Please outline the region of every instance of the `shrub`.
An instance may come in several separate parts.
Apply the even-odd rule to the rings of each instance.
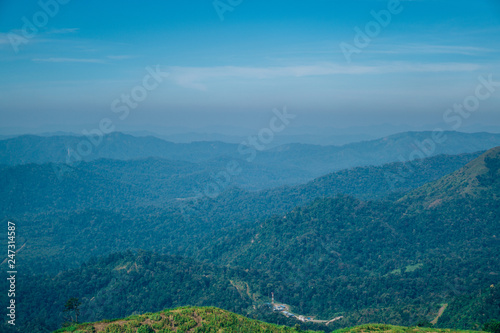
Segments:
[[[151,314],[153,315],[149,315],[149,319],[151,319],[153,321],[160,321],[162,318],[162,316],[158,314]]]
[[[491,320],[484,324],[483,330],[494,333],[500,333],[500,321],[496,320]]]
[[[125,329],[121,326],[117,324],[110,324],[109,327],[108,325],[104,331],[106,333],[125,333]]]
[[[143,325],[138,328],[137,333],[155,333],[155,331],[150,327],[152,326],[147,325]]]

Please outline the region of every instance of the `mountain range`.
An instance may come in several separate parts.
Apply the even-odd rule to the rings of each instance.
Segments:
[[[301,323],[305,329],[331,330],[373,322],[407,325],[434,320],[444,303],[448,304],[435,326],[480,329],[485,322],[496,317],[497,294],[474,301],[477,292],[498,285],[500,249],[498,241],[500,208],[498,204],[500,147],[483,152],[439,155],[416,160],[373,166],[360,166],[331,173],[299,185],[289,185],[257,191],[250,191],[232,186],[225,188],[215,197],[193,195],[191,184],[199,184],[214,168],[199,169],[195,166],[213,163],[167,160],[158,156],[124,160],[96,159],[70,166],[54,162],[5,165],[0,169],[3,221],[14,220],[18,228],[19,290],[30,290],[19,297],[19,316],[25,324],[25,333],[57,329],[63,318],[63,304],[69,297],[78,297],[82,302],[82,319],[91,321],[120,317],[185,305],[215,306],[257,319],[293,326],[298,321],[269,310],[270,294],[295,313],[320,319],[343,318],[329,324]],[[262,153],[262,165],[270,165],[271,150]],[[280,147],[286,156],[293,148]],[[485,136],[481,147],[489,144],[489,137]],[[220,156],[212,162],[232,160]],[[70,168],[57,177],[57,169]],[[466,312],[482,314],[467,317]]]

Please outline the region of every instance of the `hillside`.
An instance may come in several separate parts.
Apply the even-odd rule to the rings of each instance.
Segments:
[[[209,305],[240,313],[249,313],[255,301],[261,297],[256,286],[260,284],[259,278],[264,276],[252,270],[230,269],[196,261],[191,259],[140,251],[136,253],[129,252],[118,253],[88,261],[76,269],[68,270],[54,276],[39,274],[35,277],[29,274],[20,275],[17,282],[19,290],[30,290],[19,294],[16,300],[23,306],[18,309],[17,316],[20,325],[25,327],[31,323],[43,323],[44,329],[55,330],[64,320],[64,304],[70,297],[78,297],[82,303],[80,319],[87,321],[94,321],[109,318],[119,318],[135,313],[141,313],[186,305],[205,306]],[[248,283],[253,293],[247,293],[244,287]],[[6,303],[6,294],[1,294],[0,299]]]
[[[261,221],[274,214],[282,214],[299,206],[308,204],[318,197],[333,197],[340,194],[346,194],[363,199],[381,198],[412,189],[443,176],[458,169],[480,154],[474,153],[454,156],[441,155],[425,159],[411,165],[412,174],[402,174],[409,166],[399,162],[382,166],[362,167],[332,173],[302,185],[252,192],[232,188],[214,199],[171,201],[178,196],[188,195],[192,185],[201,180],[205,174],[190,163],[153,159],[126,161],[100,160],[83,163],[57,180],[51,165],[22,165],[0,170],[0,194],[6,199],[0,202],[0,209],[6,218],[15,219],[25,230],[23,235],[29,235],[29,242],[23,250],[24,260],[31,267],[52,272],[77,266],[94,255],[102,255],[131,248],[158,251],[186,256],[195,255],[207,244],[212,244],[214,239],[233,231],[236,226],[248,224],[252,229],[255,221]],[[57,253],[57,259],[52,260],[52,253]],[[387,178],[398,180],[392,184]],[[129,240],[131,234],[137,235]]]
[[[497,201],[500,194],[500,146],[487,151],[476,159],[470,162],[462,168],[434,182],[425,185],[408,194],[401,200],[409,202],[417,202],[427,208],[433,207],[451,199],[477,198],[485,196]]]
[[[347,144],[342,146],[320,146],[300,144],[288,144],[277,147],[264,152],[257,157],[256,161],[263,164],[273,164],[280,163],[286,165],[292,164],[299,168],[307,170],[318,176],[332,171],[350,168],[354,166],[379,165],[397,161],[407,161],[416,158],[423,158],[441,154],[452,155],[490,149],[500,145],[500,134],[478,133],[444,132],[442,142],[437,143],[432,140],[433,132],[422,131],[424,132],[407,132],[392,135],[378,139]]]
[[[77,160],[90,161],[101,158],[126,160],[153,157],[198,163],[226,157],[233,160],[250,162],[270,168],[300,170],[300,177],[310,179],[335,171],[359,166],[378,165],[399,161],[407,161],[416,158],[424,158],[441,154],[453,155],[486,150],[500,145],[500,134],[478,133],[444,132],[439,143],[432,141],[433,132],[406,132],[368,141],[353,143],[340,146],[330,146],[295,144],[288,144],[268,149],[249,147],[239,147],[241,145],[218,142],[195,142],[187,144],[168,142],[151,136],[137,137],[116,132],[99,138],[93,138],[95,144],[91,144],[88,137],[80,136],[61,136],[45,137],[29,135],[0,140],[0,164],[14,165],[33,163],[66,163],[72,166],[78,165]],[[82,145],[82,141],[89,144]]]
[[[241,207],[235,208],[241,203],[250,204],[249,209],[245,211],[245,216],[254,218],[265,216],[268,212],[277,213],[289,210],[298,205],[306,204],[317,197],[328,197],[340,194],[348,194],[363,199],[383,198],[391,194],[407,191],[444,176],[458,169],[478,156],[479,152],[459,155],[440,155],[409,163],[396,162],[380,166],[360,167],[338,171],[318,178],[301,185],[276,187],[288,182],[292,179],[305,181],[296,170],[283,168],[272,169],[256,164],[243,161],[240,165],[244,172],[235,177],[231,177],[229,184],[218,188],[220,193],[215,191],[212,186],[217,183],[212,176],[224,168],[229,161],[223,158],[218,161],[194,163],[153,158],[127,161],[102,159],[90,162],[83,162],[74,168],[61,164],[29,164],[0,168],[0,196],[7,198],[0,203],[0,211],[11,216],[15,213],[42,211],[88,209],[117,209],[125,207],[162,206],[179,198],[192,198],[201,195],[203,199],[212,198],[203,194],[205,190],[210,189],[209,194],[222,194],[216,201],[220,201],[231,211],[241,211]],[[224,193],[234,187],[238,187],[244,190]],[[275,187],[257,192],[248,190]],[[181,202],[189,209],[189,200]],[[235,206],[227,207],[227,203]]]
[[[229,333],[246,333],[261,333],[308,332],[318,332],[274,325],[250,319],[214,307],[184,307],[159,312],[140,315],[134,315],[123,319],[109,320],[99,322],[82,324],[60,329],[53,333],[76,332],[136,332],[140,333],[167,332],[216,332],[221,331]],[[473,332],[475,331],[463,331],[447,329],[433,329],[418,327],[404,327],[388,325],[370,324],[336,331],[336,333],[357,333],[382,332],[389,333],[422,333],[433,332],[438,333]]]
[[[57,163],[68,163],[68,150],[70,151],[69,158],[70,165],[77,164],[79,160],[88,161],[101,158],[118,159],[124,160],[154,157],[195,162],[206,160],[236,152],[236,145],[219,142],[197,142],[189,144],[175,144],[151,136],[143,137],[138,137],[116,132],[104,136],[92,138],[95,145],[85,136],[62,135],[58,136],[46,136],[25,135],[0,141],[0,164],[16,165],[21,164],[35,163],[39,164],[52,162]],[[82,141],[90,144],[81,145]]]
[[[399,315],[393,317],[386,313],[384,317],[394,323],[407,322],[410,316],[420,312],[420,316],[431,318],[431,313],[437,313],[438,305],[458,294],[478,289],[498,281],[500,250],[498,243],[500,207],[498,203],[498,188],[494,182],[473,182],[466,187],[478,195],[465,198],[459,193],[448,193],[446,200],[430,209],[421,210],[422,202],[427,202],[430,198],[416,196],[414,201],[385,202],[375,201],[363,202],[350,197],[340,197],[332,199],[319,199],[304,207],[297,208],[288,213],[262,221],[254,228],[242,228],[238,231],[223,235],[215,245],[211,244],[201,251],[202,255],[220,263],[279,272],[286,283],[280,291],[283,303],[294,304],[303,313],[326,314],[367,308],[376,305],[393,308]],[[470,172],[471,166],[481,170],[491,170],[479,175],[488,175],[499,159],[496,148],[489,151],[452,175],[444,178],[451,182],[458,175],[467,174],[477,176]],[[440,191],[439,181],[423,187]],[[420,308],[424,304],[437,306],[433,309]],[[415,307],[408,313],[403,307]],[[335,300],[335,302],[325,302],[323,298]]]
[[[27,251],[20,255],[23,272],[37,275],[26,280],[23,288],[34,291],[22,304],[39,304],[41,299],[53,308],[71,296],[81,296],[90,317],[100,318],[121,317],[135,311],[155,311],[165,307],[185,305],[214,305],[269,321],[283,320],[284,316],[262,313],[252,306],[268,302],[270,291],[274,292],[278,301],[289,305],[294,312],[326,319],[341,315],[343,319],[330,325],[332,329],[374,322],[408,325],[435,318],[442,303],[450,303],[462,293],[469,293],[498,282],[500,251],[498,244],[500,206],[490,187],[476,198],[452,197],[433,209],[419,210],[409,203],[385,201],[364,201],[346,196],[318,199],[307,205],[269,218],[241,224],[230,219],[213,221],[197,218],[184,223],[179,215],[175,221],[161,211],[128,212],[129,218],[107,212],[88,212],[74,213],[55,224],[55,219],[49,215],[31,223],[28,235],[44,242],[28,242]],[[97,255],[126,248],[146,248],[168,253],[181,253],[197,259],[163,257],[155,254],[120,254],[85,263],[78,268],[45,277],[29,270],[45,265],[57,267],[71,256],[71,261],[76,262],[91,254]],[[27,260],[29,253],[39,255],[38,259]],[[37,309],[39,316],[47,317],[47,313]],[[489,318],[480,317],[478,325]]]
[[[500,318],[500,284],[492,285],[494,284],[467,294],[462,294],[458,296],[450,303],[437,322],[437,327],[449,327],[452,325],[458,328],[481,328],[483,323],[491,319],[496,319]]]
[[[28,164],[0,168],[0,196],[7,198],[0,203],[0,210],[4,213],[18,213],[28,211],[68,210],[85,209],[113,209],[154,205],[161,206],[178,198],[189,198],[206,189],[209,184],[217,184],[213,174],[224,170],[229,160],[221,158],[217,161],[211,161],[196,163],[150,158],[146,159],[128,161],[101,159],[89,162],[83,162],[76,166],[49,163],[43,164]],[[236,177],[232,177],[226,186],[221,188],[220,192],[235,186],[250,190],[281,186],[286,183],[305,181],[296,171],[284,168],[277,170],[246,162],[241,162],[240,167],[246,170]]]

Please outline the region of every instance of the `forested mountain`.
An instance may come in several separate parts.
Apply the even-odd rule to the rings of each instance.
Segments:
[[[124,161],[102,159],[90,162],[83,162],[77,166],[68,166],[64,164],[29,164],[0,168],[0,194],[7,199],[0,203],[0,209],[6,213],[14,213],[41,210],[82,209],[86,208],[99,209],[117,209],[123,207],[132,207],[153,205],[160,206],[179,198],[190,198],[206,190],[208,184],[215,184],[222,179],[214,176],[218,171],[225,170],[228,161],[222,158],[217,162],[195,163],[149,158],[150,159]],[[221,192],[236,185],[249,191],[283,185],[293,178],[294,182],[305,181],[294,169],[284,169],[277,170],[246,162],[242,162],[239,167],[245,170],[236,177],[232,177],[227,185],[219,188]],[[220,193],[211,190],[209,196]]]
[[[124,160],[155,157],[195,162],[206,160],[225,155],[229,155],[235,152],[237,145],[220,142],[197,142],[189,144],[177,144],[165,141],[152,136],[144,137],[137,137],[116,132],[107,135],[90,137],[82,136],[46,136],[25,135],[0,141],[0,163],[12,165],[34,163],[60,162],[61,163],[76,164],[81,160],[87,161],[101,158],[120,159]]]
[[[190,186],[203,176],[194,172],[189,162],[174,162],[156,159],[125,161],[101,160],[85,163],[67,172],[59,179],[53,171],[53,164],[12,166],[0,173],[0,191],[5,200],[0,202],[0,206],[5,219],[15,219],[24,231],[22,235],[29,240],[23,250],[24,261],[28,266],[53,272],[78,265],[92,256],[133,249],[144,249],[182,255],[194,255],[206,244],[226,233],[232,233],[235,227],[248,224],[251,229],[256,221],[261,221],[273,214],[282,214],[298,206],[307,204],[319,197],[332,197],[342,193],[362,198],[381,198],[391,194],[395,197],[402,191],[414,188],[443,176],[460,168],[480,153],[453,156],[442,155],[406,164],[394,163],[377,167],[362,167],[336,172],[302,185],[278,188],[259,192],[249,192],[237,189],[228,190],[214,199],[204,197],[194,200],[172,201],[176,196],[189,195]],[[189,175],[185,170],[194,173]]]
[[[497,200],[500,193],[500,147],[496,147],[467,164],[466,166],[447,176],[442,178],[435,182],[425,185],[409,194],[402,200],[409,201],[415,201],[424,205],[438,205],[451,198],[459,198],[463,199],[467,198],[476,199],[482,197],[486,197],[491,200]]]
[[[498,149],[492,149],[452,175],[424,187],[431,193],[439,191],[442,181],[459,182],[463,180],[457,175],[468,174],[464,186],[477,196],[464,198],[461,192],[441,192],[444,196],[439,204],[422,207],[427,198],[418,196],[422,188],[416,190],[407,196],[419,198],[410,202],[361,201],[348,197],[317,200],[309,206],[298,208],[282,216],[276,216],[261,223],[257,227],[222,236],[217,245],[209,245],[201,253],[221,263],[280,272],[288,282],[281,291],[284,303],[295,304],[305,313],[330,313],[367,308],[375,304],[386,307],[415,304],[436,304],[458,291],[471,291],[498,282],[500,250],[498,242],[500,208],[497,197],[499,193],[497,184],[482,176],[497,174]],[[300,292],[285,289],[291,285],[299,288]],[[331,303],[323,302],[325,298],[337,301]],[[402,311],[400,318],[391,320],[405,320]],[[472,182],[478,179],[484,179],[479,183]],[[477,172],[470,171],[472,165]]]
[[[320,198],[303,207],[298,207],[286,213],[243,223],[231,219],[205,220],[201,214],[187,221],[174,206],[167,209],[146,207],[122,212],[92,211],[75,212],[67,216],[47,215],[35,220],[18,223],[20,232],[31,237],[19,257],[19,269],[23,271],[24,288],[34,291],[21,301],[29,309],[37,309],[38,299],[47,298],[53,306],[71,296],[80,297],[90,304],[96,300],[94,311],[104,318],[127,315],[137,310],[138,302],[151,294],[156,295],[140,311],[156,311],[163,307],[191,304],[212,305],[275,322],[283,317],[252,307],[267,302],[270,291],[274,291],[277,300],[287,304],[297,313],[325,319],[340,315],[344,318],[331,324],[329,329],[371,322],[411,325],[421,320],[433,320],[442,303],[451,303],[456,297],[499,282],[500,250],[497,236],[500,232],[497,177],[498,148],[490,150],[451,175],[416,190],[398,201],[364,201],[343,195],[332,198]],[[189,255],[196,260],[152,254],[120,254],[85,263],[80,267],[54,275],[45,276],[40,273],[51,266],[62,271],[65,262],[80,262],[91,256],[131,248],[145,248],[165,253]],[[461,183],[473,196],[464,197],[460,191],[439,191],[444,180],[448,183]],[[421,193],[424,187],[429,194],[440,193],[440,204],[424,205],[430,200]],[[483,316],[473,325],[481,325],[491,317]],[[25,310],[28,315],[35,310]]]
[[[188,304],[200,306],[213,305],[241,313],[248,313],[252,308],[253,301],[261,295],[246,294],[245,281],[264,284],[265,279],[259,282],[256,272],[218,267],[184,258],[141,252],[134,254],[129,252],[111,255],[98,259],[93,259],[77,269],[65,271],[54,277],[39,274],[36,279],[26,276],[18,281],[19,290],[29,290],[29,293],[21,293],[17,299],[19,304],[25,304],[18,313],[18,322],[43,322],[46,328],[52,330],[60,326],[64,319],[64,304],[70,297],[78,297],[82,303],[80,317],[85,321],[91,321],[122,317],[135,313],[143,313]],[[253,291],[259,289],[252,286]]]
[[[279,163],[283,165],[291,164],[319,175],[336,170],[350,168],[354,166],[379,165],[396,161],[407,161],[416,158],[423,158],[440,154],[457,154],[474,152],[489,149],[500,145],[500,134],[478,133],[442,132],[437,140],[435,132],[423,132],[407,132],[389,136],[379,139],[348,144],[341,146],[319,146],[299,144],[290,144],[277,147],[258,155],[256,161],[265,164],[272,164]]]
[[[0,164],[16,165],[20,164],[57,162],[71,165],[78,165],[80,160],[89,161],[101,158],[129,160],[152,157],[191,162],[210,161],[224,156],[232,160],[252,162],[269,168],[301,170],[301,178],[311,179],[333,171],[359,166],[378,165],[398,161],[405,161],[442,154],[452,155],[486,150],[500,145],[500,134],[478,133],[444,132],[437,136],[431,132],[407,132],[373,140],[337,146],[327,146],[296,144],[288,144],[269,149],[264,145],[249,146],[216,142],[195,142],[187,144],[178,144],[164,141],[155,137],[136,137],[119,133],[112,133],[101,137],[69,136],[44,137],[29,135],[4,140],[0,140]]]
[[[500,284],[491,285],[486,287],[466,294],[462,294],[458,296],[449,303],[442,315],[437,322],[437,327],[447,327],[482,328],[482,324],[493,318],[500,318]]]
[[[214,174],[224,169],[229,161],[223,158],[217,163],[196,163],[165,160],[157,158],[124,161],[102,159],[90,162],[83,162],[74,168],[63,164],[30,164],[0,168],[0,195],[5,198],[0,204],[0,211],[7,215],[40,211],[47,213],[55,210],[108,209],[116,210],[125,207],[160,206],[177,201],[181,198],[196,198],[194,206],[191,200],[179,201],[190,216],[200,209],[200,199],[210,199],[206,205],[213,207],[224,206],[226,210],[252,219],[288,210],[311,201],[317,197],[329,197],[338,194],[347,194],[363,199],[383,198],[390,194],[403,192],[437,179],[458,169],[481,153],[471,153],[454,156],[442,155],[406,163],[396,162],[381,166],[358,167],[331,173],[301,185],[280,187],[257,192],[248,192],[247,190],[281,185],[293,178],[297,181],[302,178],[295,169],[270,169],[248,162],[241,162],[242,173],[230,179],[227,185],[214,188],[223,177],[214,179]],[[232,190],[236,186],[244,190]]]
[[[134,315],[123,319],[109,320],[93,323],[82,324],[60,329],[55,333],[73,332],[75,328],[81,332],[121,332],[137,332],[142,333],[186,331],[197,333],[205,332],[250,333],[271,333],[300,332],[311,333],[319,331],[302,330],[298,324],[293,328],[269,324],[249,319],[221,309],[210,307],[190,307],[175,308],[153,313],[148,313],[141,315]],[[366,333],[383,331],[389,333],[423,333],[428,332],[429,328],[417,327],[404,327],[389,325],[371,324],[336,331],[340,333]],[[445,333],[474,332],[445,329],[432,329],[437,333]]]

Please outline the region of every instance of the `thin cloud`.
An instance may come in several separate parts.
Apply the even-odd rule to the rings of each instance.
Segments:
[[[488,53],[498,52],[498,50],[489,49],[489,48],[469,46],[451,45],[443,45],[421,44],[409,44],[402,46],[395,46],[387,47],[385,51],[374,51],[374,53],[406,54],[444,54],[467,55],[476,55]]]
[[[6,33],[0,33],[0,45],[5,44],[10,44],[10,42],[8,38],[8,34]]]
[[[129,55],[108,55],[107,58],[113,60],[124,60],[131,59],[135,58],[135,56]]]
[[[334,75],[364,75],[398,73],[433,72],[455,72],[474,71],[480,68],[479,64],[469,63],[434,63],[428,64],[400,62],[380,65],[360,66],[354,66],[326,63],[315,65],[298,66],[276,67],[242,67],[232,66],[210,67],[169,67],[168,71],[171,73],[171,77],[174,82],[183,87],[201,90],[206,90],[206,81],[229,78],[254,79],[260,80],[269,79],[292,77],[325,76]]]
[[[43,58],[45,59],[39,58],[34,58],[36,59],[32,59],[32,61],[37,62],[41,62],[62,63],[67,62],[76,63],[103,63],[103,61],[99,59],[69,58]]]
[[[47,31],[46,33],[49,34],[64,34],[75,33],[79,31],[81,29],[77,28],[63,28],[59,29],[52,29]]]

